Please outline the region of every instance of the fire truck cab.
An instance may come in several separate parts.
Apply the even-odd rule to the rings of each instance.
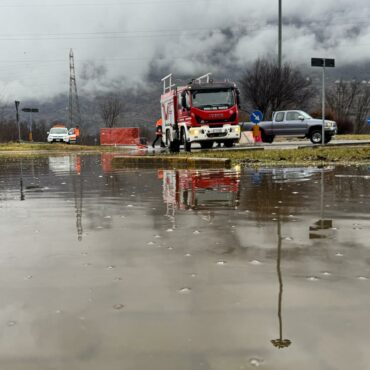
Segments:
[[[163,94],[161,95],[162,139],[166,146],[173,152],[179,152],[180,145],[184,145],[184,150],[191,151],[191,144],[196,142],[200,144],[203,149],[211,149],[214,143],[223,143],[225,147],[232,147],[240,138],[239,114],[238,110],[240,105],[239,92],[234,82],[213,82],[209,73],[205,75],[193,80],[186,85],[177,87],[172,81],[172,73],[162,79],[163,85]]]

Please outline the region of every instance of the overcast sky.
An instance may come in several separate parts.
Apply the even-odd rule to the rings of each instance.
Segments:
[[[59,93],[69,93],[69,49],[73,48],[79,93],[92,92],[144,84],[149,73],[157,72],[184,74],[190,77],[212,71],[216,77],[227,78],[224,74],[227,69],[235,71],[243,67],[260,56],[277,55],[277,0],[53,0],[0,0],[1,21],[0,26],[0,99],[8,101],[50,97]],[[283,0],[283,48],[284,60],[301,65],[309,65],[311,56],[335,58],[338,66],[370,62],[370,0]]]

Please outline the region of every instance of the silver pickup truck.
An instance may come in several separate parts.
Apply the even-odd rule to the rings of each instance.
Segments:
[[[289,110],[285,111],[280,111],[274,112],[272,121],[263,121],[259,123],[262,141],[268,143],[272,143],[276,135],[277,136],[289,136],[301,138],[309,138],[313,144],[321,144],[322,140],[322,119],[313,119],[310,115],[303,111],[297,110]],[[324,142],[328,143],[337,132],[337,124],[333,121],[325,120],[325,135]],[[250,122],[245,122],[242,127],[243,131],[251,131],[254,124]]]

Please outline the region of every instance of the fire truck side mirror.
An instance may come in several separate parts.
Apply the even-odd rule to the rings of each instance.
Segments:
[[[237,88],[236,91],[236,102],[239,109],[241,107],[240,96],[240,92]]]
[[[184,91],[181,95],[181,104],[182,108],[187,109],[186,94]]]

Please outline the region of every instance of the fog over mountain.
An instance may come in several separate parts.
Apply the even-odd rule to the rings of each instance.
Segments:
[[[6,0],[1,0],[0,44],[2,52],[0,58],[0,100],[7,101],[35,99],[42,100],[50,99],[59,94],[69,94],[69,48],[74,51],[78,87],[80,95],[92,96],[100,92],[133,88],[141,91],[155,88],[162,76],[171,72],[179,76],[196,76],[210,71],[220,78],[230,77],[236,79],[244,68],[258,57],[268,55],[274,59],[277,54],[277,0],[261,0],[257,2],[245,0],[107,0]],[[284,60],[307,69],[307,73],[320,73],[309,68],[311,56],[336,58],[337,68],[330,72],[335,77],[339,76],[368,78],[370,61],[370,4],[368,0],[283,0],[283,48]]]

